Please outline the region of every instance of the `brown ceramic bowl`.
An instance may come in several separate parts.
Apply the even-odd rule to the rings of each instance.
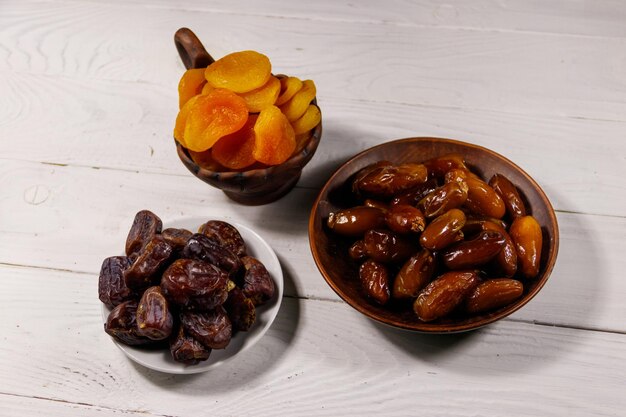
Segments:
[[[215,171],[199,165],[193,160],[188,150],[175,140],[178,156],[190,172],[203,181],[221,190],[230,198],[240,203],[250,205],[257,205],[269,203],[278,199],[283,196],[295,186],[299,179],[303,168],[313,156],[319,144],[322,133],[322,122],[310,132],[310,137],[306,140],[303,147],[282,164],[260,169],[253,169],[246,171]],[[176,33],[174,37],[176,47],[184,64],[187,69],[205,67],[214,61],[192,31],[186,28],[181,28]]]
[[[506,317],[523,306],[535,296],[547,281],[557,258],[559,235],[555,213],[546,195],[532,178],[510,160],[486,148],[455,140],[423,137],[395,140],[363,151],[342,165],[324,185],[312,209],[309,225],[309,236],[312,253],[317,266],[330,287],[345,301],[357,310],[370,318],[394,327],[428,333],[448,333],[472,330]],[[362,168],[377,161],[386,160],[396,163],[419,162],[449,153],[458,153],[464,156],[467,164],[483,178],[488,180],[496,173],[503,174],[516,185],[527,204],[528,211],[538,220],[543,232],[543,242],[540,273],[534,280],[524,281],[525,288],[523,296],[514,303],[493,312],[469,317],[441,319],[426,323],[419,320],[412,310],[410,303],[400,305],[380,306],[368,300],[361,288],[358,273],[358,264],[347,257],[347,250],[352,241],[332,233],[325,224],[330,212],[359,204],[352,196],[349,187],[354,174]]]

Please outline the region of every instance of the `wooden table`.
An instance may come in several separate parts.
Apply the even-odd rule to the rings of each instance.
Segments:
[[[17,416],[384,415],[467,416],[623,416],[626,411],[626,182],[626,4],[619,1],[392,1],[198,1],[3,1],[0,11],[0,416]],[[480,330],[454,336],[429,336],[393,330],[369,320],[342,302],[323,280],[314,263],[308,246],[307,223],[311,205],[322,184],[339,164],[363,149],[393,139],[416,136],[452,137],[488,147],[516,162],[540,183],[556,208],[562,238],[557,266],[543,291],[517,314]],[[145,369],[126,358],[103,331],[96,282],[102,258],[119,252],[135,212],[146,207],[168,221],[188,216],[223,217],[251,226],[270,243],[280,258],[285,276],[285,295],[278,317],[262,341],[233,362],[196,376],[174,376]],[[271,57],[275,71],[315,80],[325,123],[321,145],[293,192],[273,204],[256,207],[238,205],[191,175],[177,159],[171,134],[177,110],[177,83],[184,69],[173,46],[173,32],[184,25],[195,31],[216,58],[236,50],[257,49]]]

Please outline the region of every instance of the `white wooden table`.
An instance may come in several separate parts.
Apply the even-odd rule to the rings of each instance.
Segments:
[[[618,0],[384,1],[179,0],[39,1],[0,0],[0,416],[211,416],[344,415],[505,416],[626,416],[626,3]],[[308,246],[307,221],[313,200],[330,173],[352,154],[384,141],[411,136],[452,137],[491,148],[518,163],[542,185],[557,211],[562,241],[556,267],[544,290],[518,313],[481,330],[454,336],[429,336],[396,331],[370,321],[341,301],[323,280],[315,266]],[[225,217],[255,228],[276,250],[285,274],[285,297],[276,321],[258,345],[228,364],[196,376],[174,376],[151,371],[129,361],[102,330],[96,278],[103,258],[119,252],[135,212],[146,207],[167,221],[187,216]],[[177,159],[171,135],[177,110],[176,86],[183,69],[173,44],[173,32],[184,25],[195,31],[215,58],[236,50],[255,49],[269,55],[276,71],[315,80],[324,117],[323,141],[294,191],[273,204],[257,207],[240,206],[192,176]]]

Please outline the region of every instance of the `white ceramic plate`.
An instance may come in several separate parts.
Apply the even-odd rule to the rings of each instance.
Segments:
[[[163,229],[171,227],[178,228],[184,228],[196,233],[200,225],[211,219],[227,221],[238,229],[246,244],[248,254],[258,259],[264,264],[274,281],[275,285],[275,295],[269,302],[257,308],[256,313],[256,321],[250,330],[246,332],[237,332],[225,349],[213,349],[208,360],[194,365],[187,365],[173,361],[169,349],[153,350],[147,350],[122,344],[112,339],[115,344],[132,360],[148,368],[167,373],[178,374],[191,374],[207,371],[233,359],[236,355],[248,349],[258,342],[268,329],[277,315],[283,297],[283,276],[281,267],[276,255],[267,242],[251,229],[228,219],[189,217],[163,224]],[[110,311],[106,306],[102,304],[102,316],[105,323]]]

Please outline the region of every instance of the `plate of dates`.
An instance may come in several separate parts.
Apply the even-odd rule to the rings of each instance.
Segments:
[[[193,217],[183,218],[163,224],[160,218],[148,210],[142,210],[136,214],[126,241],[124,255],[105,258],[100,272],[98,289],[105,332],[110,335],[113,341],[130,359],[150,369],[173,374],[189,374],[207,371],[232,359],[258,342],[268,329],[277,315],[283,295],[283,278],[280,264],[272,248],[253,230],[243,225],[228,220]]]
[[[529,175],[508,159],[486,148],[456,140],[424,137],[395,140],[363,151],[342,165],[325,184],[314,204],[309,223],[309,239],[314,260],[327,283],[347,303],[368,317],[391,326],[420,332],[449,333],[475,329],[505,317],[522,307],[540,291],[553,269],[558,251],[558,225],[554,211],[545,193]]]

